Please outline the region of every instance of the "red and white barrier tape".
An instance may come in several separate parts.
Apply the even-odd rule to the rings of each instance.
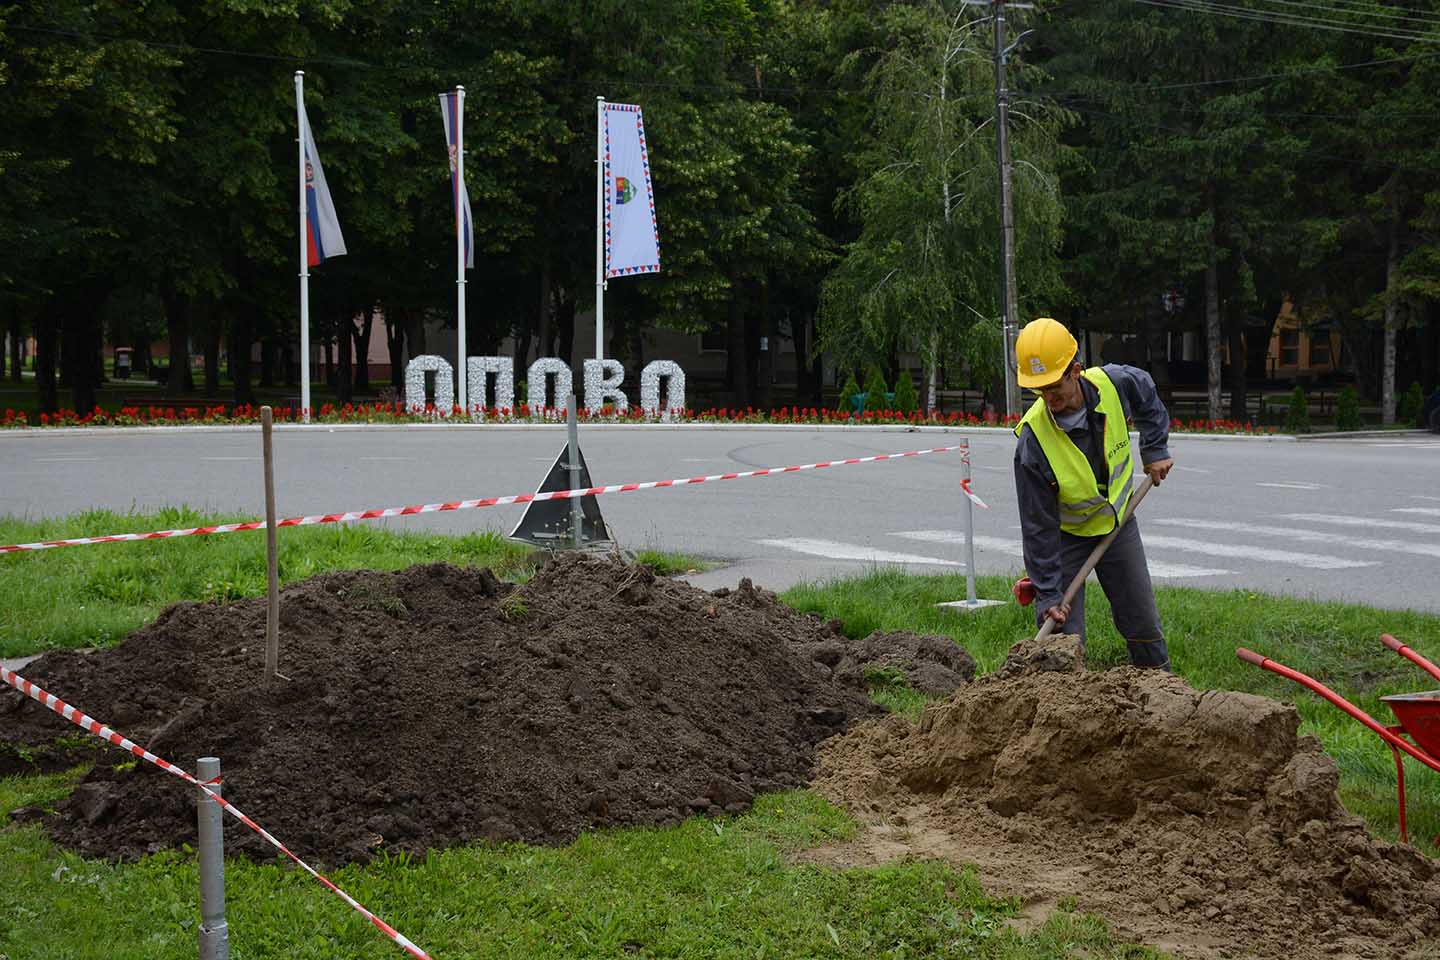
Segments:
[[[461,510],[698,484],[715,481],[738,479],[913,457],[968,449],[968,443],[950,446],[913,451],[715,475],[476,499],[453,502],[288,518],[277,521],[277,528],[415,515],[435,512]],[[85,537],[0,546],[0,554],[115,542],[164,539],[189,536],[229,533],[265,529],[265,520],[202,527]],[[967,488],[967,495],[978,500]]]
[[[250,828],[352,907],[383,933],[414,957],[424,960],[432,960],[426,952],[374,914],[305,862],[231,803],[184,770],[149,752],[85,714],[10,670],[0,666],[0,679],[22,693],[94,735],[119,747],[198,788],[215,801],[228,813]]]

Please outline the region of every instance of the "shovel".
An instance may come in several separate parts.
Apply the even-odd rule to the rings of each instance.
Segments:
[[[1151,477],[1146,475],[1128,503],[1125,516],[1117,526],[1097,544],[1068,587],[1062,599],[1062,604],[1070,604],[1087,578],[1153,485]],[[1054,630],[1057,624],[1054,620],[1046,617],[1034,639],[1036,643],[1049,636]]]

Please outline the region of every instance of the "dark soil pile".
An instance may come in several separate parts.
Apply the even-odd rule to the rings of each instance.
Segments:
[[[713,595],[614,561],[562,556],[518,589],[486,571],[431,564],[394,573],[350,572],[319,576],[282,592],[280,672],[291,678],[268,691],[262,683],[265,611],[263,599],[225,605],[178,604],[115,648],[91,654],[54,653],[28,666],[25,676],[187,770],[202,755],[222,757],[225,795],[302,856],[331,864],[367,858],[383,848],[417,851],[480,839],[562,842],[591,827],[672,823],[692,814],[744,811],[757,792],[803,785],[812,773],[815,745],[872,712],[860,663],[836,624],[796,613],[748,583]],[[48,825],[58,842],[98,857],[129,857],[194,840],[193,790],[147,764],[117,772],[122,756],[111,748]],[[75,755],[54,741],[80,732],[36,704],[3,690],[0,703],[0,773],[53,765]],[[906,669],[940,667],[932,638],[908,636],[863,649]],[[274,851],[227,817],[227,850],[269,859]]]
[[[883,823],[869,842],[887,854],[936,855],[979,864],[986,878],[1039,901],[1072,897],[1145,940],[1173,947],[1183,955],[1403,957],[1440,940],[1440,870],[1415,849],[1372,839],[1338,802],[1338,770],[1313,737],[1298,737],[1299,715],[1292,706],[1242,693],[1193,690],[1176,676],[1130,669],[1086,673],[1072,638],[1057,638],[1050,651],[1019,648],[1004,668],[928,708],[917,725],[894,715],[831,741],[822,750],[816,786],[824,793]]]

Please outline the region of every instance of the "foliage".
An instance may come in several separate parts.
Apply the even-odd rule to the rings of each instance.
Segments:
[[[1397,423],[1422,428],[1426,425],[1422,421],[1424,402],[1424,397],[1421,385],[1418,381],[1412,381],[1409,387],[1401,397],[1399,402],[1396,419]]]
[[[853,373],[849,373],[840,389],[837,406],[837,410],[847,412],[853,410],[853,397],[861,392],[859,385],[856,381]]]
[[[967,332],[997,315],[999,262],[994,238],[998,220],[998,173],[995,160],[994,85],[982,14],[962,5],[932,1],[887,7],[879,18],[881,54],[870,65],[864,61],[870,50],[852,52],[845,62],[863,76],[870,99],[867,136],[857,147],[857,178],[841,199],[860,226],[859,236],[847,245],[843,259],[824,281],[820,306],[822,345],[846,363],[913,348],[927,366],[964,349]],[[1016,262],[1025,315],[1057,299],[1061,292],[1056,254],[1060,241],[1061,206],[1056,172],[1064,154],[1054,138],[1067,117],[1043,101],[1012,113],[1011,150],[1015,170]],[[995,356],[971,352],[977,379],[999,371]]]
[[[1362,425],[1359,409],[1359,400],[1357,391],[1353,387],[1347,386],[1340,393],[1337,400],[1336,429],[1340,431],[1352,431],[1359,430]]]
[[[1304,387],[1296,386],[1291,396],[1284,426],[1285,432],[1293,434],[1308,433],[1310,429],[1310,421],[1308,408],[1309,402]]]
[[[909,369],[905,368],[901,372],[896,384],[894,392],[894,409],[903,414],[913,413],[919,409],[919,401],[914,382]]]
[[[872,365],[867,372],[865,382],[864,412],[873,413],[888,410],[890,405],[887,399],[888,388],[883,373],[877,365]]]

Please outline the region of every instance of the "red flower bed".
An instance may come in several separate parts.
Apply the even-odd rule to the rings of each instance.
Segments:
[[[621,412],[608,404],[596,412],[581,408],[577,419],[588,422],[671,422],[760,424],[916,425],[975,427],[1015,425],[1021,417],[987,414],[880,411],[854,412],[802,406],[785,406],[769,411],[752,407],[740,408],[673,409],[658,417],[632,406]],[[111,412],[98,407],[83,415],[64,407],[55,414],[41,413],[32,418],[23,411],[4,409],[0,429],[39,426],[114,426],[206,424],[247,424],[260,422],[260,407],[244,403],[236,406],[178,407],[165,405],[129,406]],[[322,404],[310,419],[318,423],[423,423],[463,416],[457,405],[444,416],[432,405],[410,410],[402,403],[379,402],[371,404]],[[1230,420],[1182,419],[1171,420],[1171,432],[1239,434],[1264,436],[1277,434],[1277,428]],[[509,422],[563,422],[564,410],[547,407],[537,411],[522,403],[515,408],[493,407],[474,411],[474,420]],[[271,408],[274,422],[301,422],[301,409],[283,406]]]

